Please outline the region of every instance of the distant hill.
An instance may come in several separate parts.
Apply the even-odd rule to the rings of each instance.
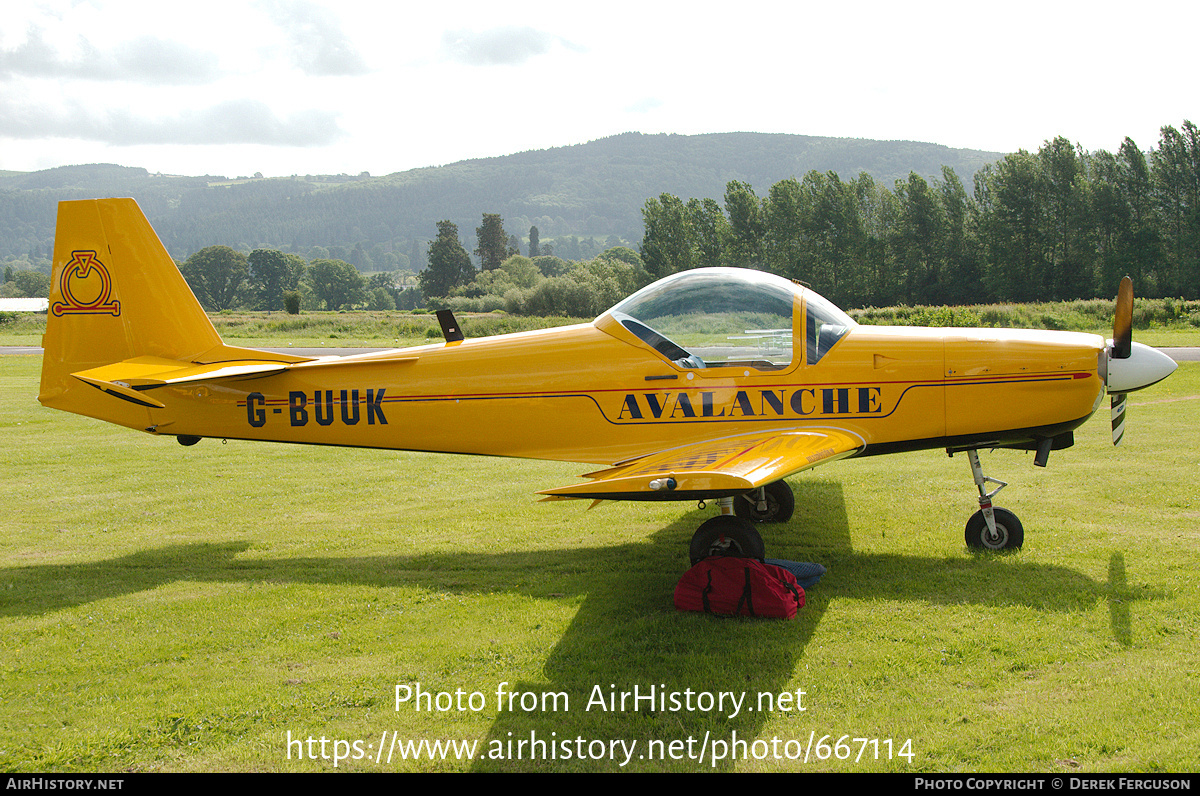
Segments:
[[[583,144],[411,170],[381,177],[308,175],[266,179],[169,176],[117,165],[70,166],[29,173],[0,172],[0,258],[25,255],[50,256],[56,204],[61,199],[132,196],[139,202],[173,256],[181,259],[208,245],[223,244],[245,249],[271,247],[307,255],[314,246],[337,252],[392,252],[413,257],[417,265],[440,219],[454,220],[468,249],[474,249],[474,231],[485,212],[502,214],[507,232],[524,239],[535,224],[543,241],[555,239],[557,253],[569,255],[572,237],[637,245],[642,235],[641,209],[647,199],[666,192],[682,197],[722,197],[729,180],[749,182],[761,196],[777,181],[813,170],[834,171],[848,180],[865,171],[887,186],[913,171],[928,178],[939,177],[943,164],[952,167],[967,186],[976,170],[1004,155],[924,143],[749,133],[679,135],[626,133]]]

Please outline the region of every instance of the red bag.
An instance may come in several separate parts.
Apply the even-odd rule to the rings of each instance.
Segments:
[[[697,611],[724,616],[736,615],[771,618],[793,618],[805,602],[805,594],[792,573],[780,567],[764,563],[756,559],[731,556],[711,556],[697,563],[682,576],[675,589],[674,602],[677,609],[683,611]]]

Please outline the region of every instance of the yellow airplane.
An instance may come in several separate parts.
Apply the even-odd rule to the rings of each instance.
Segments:
[[[440,313],[445,343],[345,357],[293,356],[225,345],[137,205],[131,198],[60,203],[39,401],[45,405],[193,444],[206,437],[536,458],[605,465],[583,483],[544,491],[552,499],[716,501],[721,513],[700,526],[690,546],[692,560],[729,545],[753,557],[765,555],[758,521],[787,521],[795,504],[784,477],[843,458],[934,448],[967,453],[981,506],[965,527],[970,548],[1009,549],[1023,544],[1023,527],[1011,512],[992,506],[992,497],[1006,484],[983,474],[976,451],[996,447],[1035,450],[1035,464],[1044,467],[1050,452],[1073,444],[1073,431],[1094,413],[1106,391],[1113,396],[1113,444],[1124,429],[1124,395],[1167,377],[1177,365],[1162,353],[1131,341],[1132,289],[1127,277],[1118,294],[1113,342],[1090,334],[1019,330],[862,327],[817,293],[777,276],[748,269],[701,269],[675,274],[646,287],[587,324],[466,341],[449,313]]]

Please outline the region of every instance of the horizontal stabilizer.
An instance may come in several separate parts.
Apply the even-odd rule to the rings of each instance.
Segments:
[[[106,381],[93,377],[80,374],[73,374],[82,381],[114,397],[142,406],[150,408],[165,408],[164,404],[155,399],[141,394],[126,383],[118,383]]]
[[[295,368],[335,368],[352,364],[362,365],[377,364],[403,365],[417,361],[418,357],[406,357],[394,359],[356,359],[349,357],[336,357],[290,361],[252,360],[234,360],[206,363],[186,362],[147,355],[70,374],[75,378],[122,399],[153,408],[163,408],[162,403],[147,396],[144,392],[162,387],[258,378],[273,375]],[[239,349],[243,353],[256,353],[251,349]]]
[[[281,372],[289,368],[289,363],[264,361],[239,361],[208,364],[198,364],[155,357],[140,357],[71,374],[77,378],[95,386],[99,383],[113,384],[135,391],[142,391],[165,386],[263,376]]]
[[[412,364],[418,361],[418,356],[395,357],[386,352],[360,355],[324,357],[305,362],[292,365],[290,369],[335,368],[349,366],[363,366],[376,365],[395,366]]]

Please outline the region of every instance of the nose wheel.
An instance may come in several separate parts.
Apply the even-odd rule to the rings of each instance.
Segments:
[[[970,549],[995,551],[1020,548],[1024,543],[1024,528],[1014,513],[1005,509],[993,507],[992,499],[1007,483],[983,474],[977,451],[968,449],[967,453],[974,481],[979,493],[978,501],[980,508],[967,522],[964,534],[965,543]],[[988,484],[994,484],[995,488],[989,491]]]
[[[1024,531],[1019,519],[1010,511],[1000,508],[993,508],[993,522],[990,528],[982,510],[975,513],[967,522],[964,536],[968,548],[994,551],[1020,548],[1023,543]]]

